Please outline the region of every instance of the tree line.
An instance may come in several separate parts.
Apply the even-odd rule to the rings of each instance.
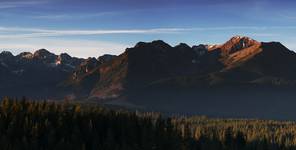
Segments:
[[[0,149],[7,150],[90,150],[254,150],[269,150],[296,149],[296,124],[293,122],[285,122],[262,120],[242,120],[220,119],[212,119],[205,117],[162,117],[161,114],[152,112],[136,112],[76,103],[43,101],[33,101],[25,99],[19,100],[7,98],[3,98],[0,103]]]

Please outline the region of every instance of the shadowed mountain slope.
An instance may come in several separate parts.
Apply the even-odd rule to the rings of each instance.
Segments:
[[[225,116],[272,117],[283,119],[293,117],[292,105],[296,104],[295,86],[296,76],[296,54],[277,42],[259,42],[247,37],[235,36],[223,44],[217,45],[200,45],[191,47],[183,42],[174,47],[160,40],[149,42],[140,42],[131,48],[127,48],[120,56],[104,55],[98,58],[79,59],[71,57],[67,54],[55,55],[43,49],[37,51],[33,54],[24,52],[14,57],[10,52],[1,52],[0,57],[0,76],[2,96],[6,95],[61,99],[65,97],[76,100],[86,99],[102,103],[133,106],[149,109],[171,112],[182,112],[200,114]]]

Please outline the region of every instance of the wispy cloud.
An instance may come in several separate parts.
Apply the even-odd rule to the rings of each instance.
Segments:
[[[31,18],[36,19],[47,19],[51,20],[72,19],[78,19],[93,18],[106,16],[110,16],[120,14],[122,14],[122,11],[121,13],[119,12],[97,12],[95,13],[81,13],[77,14],[73,13],[69,14],[57,14],[41,15],[37,15],[31,16]]]
[[[118,29],[114,30],[52,30],[48,29],[28,28],[18,28],[0,27],[0,32],[5,33],[5,34],[0,35],[0,38],[29,38],[44,37],[48,37],[69,36],[75,36],[92,35],[96,35],[117,34],[167,34],[183,32],[192,30],[191,29],[181,28],[164,28],[144,29],[130,29],[122,30]]]
[[[274,30],[279,30],[283,29],[288,30],[295,30],[296,26],[225,26],[223,27],[206,27],[184,28],[164,28],[142,29],[123,29],[101,30],[57,30],[47,29],[33,28],[11,27],[0,27],[0,38],[27,38],[48,37],[71,36],[84,36],[97,35],[120,34],[173,34],[190,32],[205,31],[227,31],[225,30],[233,31],[238,30],[251,31],[251,30],[255,31]],[[256,36],[275,36],[275,34],[262,32],[262,33],[253,34]]]
[[[16,8],[21,7],[25,7],[35,5],[43,4],[46,2],[44,1],[38,0],[40,1],[3,1],[1,2],[0,0],[0,9]]]
[[[206,27],[184,28],[165,28],[143,29],[127,29],[123,30],[119,29],[105,30],[59,30],[49,29],[35,28],[13,27],[0,27],[0,46],[1,50],[5,49],[10,50],[15,50],[15,52],[26,51],[30,51],[35,50],[41,48],[46,48],[52,51],[57,53],[64,52],[68,52],[75,56],[83,57],[94,56],[98,56],[105,53],[120,54],[126,47],[133,46],[126,44],[120,44],[120,42],[109,42],[97,40],[86,40],[80,37],[78,38],[70,38],[73,36],[83,36],[100,35],[121,34],[125,35],[132,34],[177,34],[182,33],[182,37],[187,35],[183,33],[197,33],[208,34],[208,31],[213,31],[218,34],[227,32],[228,33],[239,33],[243,30],[245,35],[253,37],[257,37],[263,39],[277,39],[280,35],[276,34],[279,32],[269,32],[272,31],[281,30],[282,29],[294,31],[296,28],[296,26],[225,26],[223,27]],[[290,42],[286,45],[290,48],[294,48],[295,46],[290,44],[294,42]],[[64,38],[65,35],[68,38]]]

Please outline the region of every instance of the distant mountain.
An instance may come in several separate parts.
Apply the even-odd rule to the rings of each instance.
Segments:
[[[202,114],[217,116],[238,117],[257,117],[266,118],[291,119],[295,113],[293,106],[296,102],[296,96],[294,92],[296,88],[295,82],[296,78],[296,59],[295,52],[291,51],[280,43],[276,42],[268,42],[270,43],[259,42],[247,37],[236,36],[223,44],[210,46],[208,45],[200,45],[191,47],[182,43],[174,47],[167,44],[162,41],[155,41],[148,43],[139,42],[135,47],[126,49],[124,53],[115,58],[109,62],[101,65],[92,72],[97,75],[96,82],[92,82],[93,87],[87,95],[89,99],[114,104],[143,107],[149,109],[170,112]]]
[[[5,51],[0,54],[0,81],[1,83],[0,88],[1,92],[1,96],[7,95],[14,96],[26,96],[41,97],[43,98],[51,96],[55,96],[57,91],[56,86],[58,83],[65,79],[68,75],[72,73],[76,66],[80,64],[84,60],[78,58],[72,57],[67,54],[56,55],[44,49],[41,49],[32,54],[33,53],[25,52],[21,53],[15,56],[10,53]]]
[[[296,104],[294,90],[296,90],[296,54],[278,42],[259,42],[248,37],[235,36],[223,44],[217,45],[202,45],[192,46],[182,43],[174,47],[160,40],[149,42],[140,42],[131,48],[127,48],[120,56],[104,55],[98,58],[81,59],[72,57],[67,54],[55,55],[43,49],[37,51],[33,54],[26,52],[14,56],[9,52],[1,52],[0,57],[0,91],[0,96],[23,96],[59,99],[63,98],[79,100],[83,99],[112,104],[126,105],[171,112],[180,112],[227,116],[267,117],[274,113],[276,117],[289,117],[296,112],[292,111],[292,104]]]
[[[178,88],[200,88],[220,86],[232,86],[233,84],[241,86],[263,85],[278,86],[294,85],[294,80],[296,79],[295,62],[296,60],[295,53],[289,50],[281,44],[276,42],[266,43],[262,43],[246,37],[237,36],[232,38],[224,44],[212,46],[202,45],[190,47],[183,43],[173,47],[161,41],[154,41],[150,43],[139,42],[135,47],[126,49],[126,51],[112,61],[101,66],[96,69],[96,73],[100,74],[100,78],[97,82],[95,86],[91,91],[89,96],[101,99],[125,96],[126,92],[130,93],[134,91],[152,89],[157,87],[162,89],[168,89],[173,87]]]
[[[101,74],[99,70],[104,63],[107,63],[117,56],[113,55],[103,55],[96,59],[97,58],[89,58],[85,60],[79,65],[76,68],[70,76],[64,81],[59,85],[64,91],[69,91],[68,95],[72,98],[88,98],[89,95],[91,91],[95,86],[98,81],[99,83],[100,77],[101,79]]]

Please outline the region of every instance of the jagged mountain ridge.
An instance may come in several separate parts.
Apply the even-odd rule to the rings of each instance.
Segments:
[[[62,97],[67,94],[65,92],[69,90],[67,90],[59,86],[74,73],[73,72],[79,69],[81,65],[88,63],[88,60],[91,59],[97,60],[96,58],[82,59],[83,58],[72,57],[66,53],[62,53],[59,55],[54,54],[45,49],[40,49],[33,53],[27,52],[23,52],[15,56],[10,52],[6,51],[0,52],[0,80],[1,84],[0,88],[2,92],[0,96],[23,96],[45,98],[53,98]],[[105,60],[105,56],[101,56],[103,60],[100,61],[106,61],[113,55],[108,55],[107,59]]]
[[[89,96],[99,98],[110,98],[119,97],[127,92],[138,91],[140,88],[144,90],[149,87],[160,87],[163,89],[170,87],[181,87],[188,88],[197,87],[201,88],[206,87],[211,87],[217,85],[250,85],[257,84],[280,85],[294,84],[295,77],[290,68],[284,67],[288,64],[294,66],[291,62],[295,61],[295,53],[289,50],[281,44],[276,42],[266,43],[262,43],[246,37],[237,36],[232,38],[224,44],[210,48],[204,45],[190,47],[182,43],[173,47],[162,41],[154,41],[150,43],[139,42],[135,47],[126,49],[124,53],[109,63],[101,66],[97,71],[101,78],[94,87]],[[269,66],[275,60],[282,60],[277,65]]]
[[[149,42],[139,42],[133,48],[128,48],[120,56],[106,55],[96,58],[82,59],[72,57],[66,54],[55,55],[44,49],[39,50],[34,53],[25,52],[18,55],[14,56],[9,52],[1,52],[0,59],[1,64],[0,69],[2,80],[2,88],[9,86],[13,87],[17,86],[24,87],[37,86],[43,85],[49,94],[53,88],[59,91],[53,90],[56,96],[63,97],[70,95],[77,98],[111,99],[124,97],[135,91],[157,88],[165,89],[173,87],[182,88],[199,88],[210,87],[218,85],[250,85],[248,84],[289,85],[294,84],[295,74],[292,68],[294,68],[295,53],[289,50],[279,43],[274,42],[268,43],[262,43],[247,37],[235,36],[223,44],[219,45],[200,45],[191,47],[184,43],[174,46],[174,47],[160,40]],[[279,63],[270,67],[270,63],[275,60],[280,60]],[[286,68],[287,64],[292,67]],[[22,80],[29,82],[25,84]],[[50,96],[47,93],[44,97]]]
[[[296,88],[296,54],[278,42],[259,42],[247,37],[236,36],[223,44],[217,45],[205,45],[189,46],[184,43],[172,46],[160,40],[149,42],[140,42],[133,47],[126,49],[120,56],[104,55],[98,58],[81,59],[72,57],[67,54],[55,55],[43,49],[32,54],[27,52],[14,56],[9,52],[0,52],[0,96],[25,96],[37,98],[92,100],[98,102],[141,107],[168,112],[181,112],[219,116],[232,116],[264,117],[275,116],[281,118],[291,118],[294,112],[292,107],[295,103],[296,96],[294,92]]]

